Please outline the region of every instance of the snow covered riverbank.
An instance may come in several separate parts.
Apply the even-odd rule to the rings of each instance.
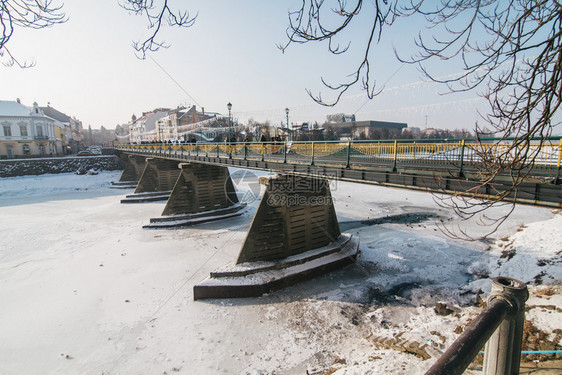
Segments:
[[[164,202],[122,206],[120,199],[128,191],[109,189],[109,181],[118,179],[121,172],[103,172],[96,176],[56,175],[0,179],[0,213],[2,244],[0,251],[0,374],[301,374],[305,373],[368,374],[422,374],[458,335],[480,308],[474,306],[479,291],[488,293],[492,276],[503,275],[549,286],[533,286],[528,317],[549,340],[560,344],[559,323],[562,319],[560,234],[562,215],[550,209],[520,206],[490,242],[466,242],[445,237],[436,227],[435,220],[454,222],[457,218],[434,203],[431,194],[342,182],[333,183],[332,190],[342,230],[361,237],[361,253],[356,264],[319,278],[263,297],[237,300],[193,301],[192,288],[213,270],[236,259],[258,202],[250,202],[248,211],[238,218],[176,230],[144,230],[141,226],[162,213]],[[446,303],[453,313],[440,316],[434,309],[439,301]],[[414,343],[424,348],[417,352],[398,350]],[[479,230],[477,223],[468,223],[469,229]]]

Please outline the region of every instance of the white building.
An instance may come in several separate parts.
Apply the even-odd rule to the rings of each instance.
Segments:
[[[175,109],[156,109],[150,112],[144,112],[141,117],[137,118],[133,115],[132,120],[129,124],[129,135],[131,143],[174,141],[190,139],[197,134],[197,138],[205,140],[212,139],[216,134],[226,132],[213,125],[220,123],[222,124],[226,121],[216,121],[221,119],[220,115],[216,113],[206,113],[203,107],[199,112],[195,105],[188,109],[184,107],[179,107]],[[213,131],[214,135],[210,138],[204,133],[203,128],[213,127]]]
[[[19,99],[16,101],[0,101],[0,158],[28,157],[33,156],[56,156],[61,154],[62,150],[62,144],[59,138],[57,142],[57,135],[55,129],[55,120],[46,116],[35,102],[31,108],[20,103]]]
[[[132,121],[129,125],[129,130],[130,142],[137,144],[144,142],[158,141],[160,139],[156,125],[157,121],[168,115],[168,109],[156,109],[153,111],[144,113],[141,117],[137,118],[133,115]]]

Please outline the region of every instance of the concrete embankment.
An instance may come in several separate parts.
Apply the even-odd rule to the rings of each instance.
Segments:
[[[120,170],[124,168],[123,162],[116,155],[102,155],[98,156],[74,157],[46,158],[14,159],[0,161],[0,177],[11,177],[29,175],[54,174],[75,172],[79,170],[104,170],[108,171],[115,170]]]

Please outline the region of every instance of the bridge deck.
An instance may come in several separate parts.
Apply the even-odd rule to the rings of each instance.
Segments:
[[[477,175],[482,167],[476,145],[462,142],[447,143],[412,143],[316,142],[269,144],[257,143],[239,143],[230,145],[215,143],[175,145],[161,144],[137,145],[124,145],[116,148],[122,152],[150,157],[155,157],[187,162],[194,162],[291,174],[296,174],[358,182],[379,184],[396,187],[418,189],[451,194],[474,194],[479,197],[486,198],[503,191],[509,191],[513,185],[512,179],[507,172],[496,177],[491,184],[480,186]],[[537,145],[537,158],[533,168],[526,171],[527,176],[516,191],[511,191],[505,200],[550,207],[562,207],[562,187],[560,183],[560,167],[562,152],[562,140],[559,144],[554,143]],[[490,152],[501,152],[501,147]]]

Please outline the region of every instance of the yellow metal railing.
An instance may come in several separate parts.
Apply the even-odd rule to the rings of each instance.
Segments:
[[[405,142],[401,141],[390,141],[308,142],[294,142],[274,144],[268,143],[240,143],[226,144],[220,143],[119,145],[118,148],[125,150],[153,154],[179,153],[203,156],[207,155],[223,157],[227,155],[237,158],[273,158],[287,160],[309,160],[313,163],[324,158],[331,161],[340,160],[348,165],[355,163],[375,163],[379,161],[396,163],[401,162],[428,164],[451,163],[478,163],[484,157],[509,162],[510,158],[517,159],[517,150],[510,141],[496,143],[492,142],[461,141],[443,142],[426,142],[417,140]],[[560,168],[562,160],[562,140],[555,139],[542,142],[531,142],[526,152],[534,157],[534,167],[553,168]]]
[[[558,151],[557,168],[559,169],[561,168],[562,154],[562,139],[560,139]]]

